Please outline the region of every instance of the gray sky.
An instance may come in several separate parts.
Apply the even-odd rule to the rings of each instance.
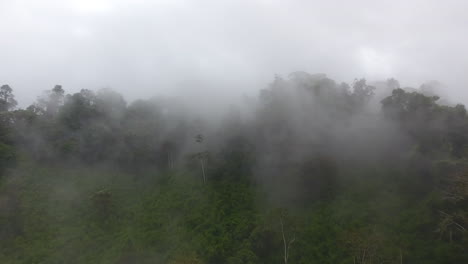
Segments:
[[[447,89],[455,101],[468,102],[468,90],[464,88],[468,80],[468,1],[445,0],[339,1],[283,0],[153,0],[0,0],[0,83],[10,84],[22,106],[29,104],[44,90],[52,88],[56,84],[62,84],[66,92],[74,92],[84,88],[92,89],[110,87],[122,93],[129,99],[144,98],[155,95],[210,94],[212,99],[228,95],[239,95],[245,92],[254,92],[270,83],[275,73],[283,75],[300,70],[312,73],[325,73],[335,80],[350,82],[357,76],[372,80],[396,77],[403,86],[415,86],[427,80],[436,79],[447,85]]]

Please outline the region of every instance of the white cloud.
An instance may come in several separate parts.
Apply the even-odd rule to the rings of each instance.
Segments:
[[[452,88],[451,92],[468,103],[468,91],[462,89],[468,82],[468,77],[463,71],[468,68],[468,38],[466,34],[468,19],[464,12],[468,9],[468,1],[405,0],[379,1],[363,0],[353,1],[273,0],[147,0],[0,0],[0,83],[9,83],[14,88],[20,102],[28,104],[43,90],[48,89],[59,81],[70,92],[85,88],[96,88],[108,85],[133,98],[173,92],[180,83],[192,79],[216,80],[218,89],[224,81],[228,87],[237,86],[239,91],[260,83],[266,85],[276,73],[286,75],[290,72],[300,70],[325,73],[339,81],[351,81],[355,78],[378,78],[395,77],[404,85],[416,85],[428,79],[438,79]],[[243,85],[235,85],[236,80]]]
[[[366,76],[373,78],[382,78],[384,79],[393,76],[393,66],[395,62],[395,57],[391,54],[385,52],[379,51],[370,47],[363,47],[359,50],[358,54],[361,65]]]
[[[72,0],[71,5],[72,9],[76,12],[86,14],[104,14],[109,13],[113,11],[114,7],[111,0]]]
[[[89,28],[82,26],[74,26],[72,30],[72,35],[77,38],[87,38],[92,36],[92,32]]]

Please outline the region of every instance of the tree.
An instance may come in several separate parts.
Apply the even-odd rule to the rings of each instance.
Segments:
[[[399,81],[393,78],[389,78],[391,79],[387,79],[386,83],[387,87],[391,89],[392,90],[400,88],[400,83],[398,82]]]
[[[12,88],[8,85],[2,85],[0,88],[0,110],[1,112],[8,111],[16,107],[17,106],[17,102],[14,97]]]
[[[356,79],[353,84],[353,90],[351,95],[354,99],[355,107],[361,107],[367,103],[371,100],[375,93],[375,89],[377,89],[373,86],[367,85],[366,80],[364,79],[360,79],[358,80]]]
[[[65,92],[62,87],[61,85],[54,85],[56,86],[52,89],[47,91],[45,91],[43,96],[39,98],[37,103],[39,108],[42,110],[42,113],[50,117],[55,116],[58,112],[64,101],[65,96]]]
[[[415,92],[408,92],[402,89],[394,89],[392,95],[382,100],[382,108],[384,115],[393,120],[417,143],[418,150],[422,153],[440,152],[449,153],[455,157],[459,158],[463,156],[466,147],[468,143],[468,121],[466,109],[463,105],[457,105],[453,107],[438,104],[439,96],[428,96]]]
[[[391,259],[399,259],[399,263],[403,263],[403,257],[401,249],[398,251],[398,255],[391,256],[386,256],[385,253],[389,254],[383,250],[385,247],[385,236],[380,232],[373,227],[364,227],[347,233],[346,232],[345,238],[345,242],[349,248],[353,257],[353,263],[358,264],[385,263],[397,263]]]
[[[84,89],[77,93],[71,95],[67,95],[63,106],[60,112],[59,117],[60,121],[66,126],[71,129],[76,130],[81,128],[85,126],[86,122],[89,122],[92,118],[96,118],[97,114],[96,105],[96,100],[94,92]]]
[[[206,183],[205,165],[205,161],[207,157],[207,151],[201,151],[197,153],[196,152],[195,157],[199,160],[202,172],[203,178],[204,183]],[[203,136],[204,135],[199,134],[195,137],[195,141],[199,144],[201,145],[202,144],[204,139]]]
[[[279,214],[279,218],[281,230],[282,239],[283,243],[283,259],[285,264],[288,264],[290,253],[291,248],[292,244],[296,241],[296,237],[295,230],[289,230],[289,232],[288,233],[287,226],[287,220],[289,220],[287,216],[287,212],[284,210],[280,210]],[[289,229],[293,227],[290,222],[289,225],[290,223]]]
[[[11,167],[15,164],[16,158],[16,151],[14,147],[14,140],[13,133],[12,124],[11,120],[12,114],[11,112],[4,112],[0,114],[0,177],[5,170]]]
[[[451,145],[451,154],[457,158],[461,158],[465,153],[465,149],[468,143],[468,123],[467,112],[464,105],[459,104],[454,107],[446,107],[446,117],[445,122],[447,130],[448,135],[447,136],[449,141]]]
[[[428,96],[415,92],[407,92],[401,88],[393,90],[391,97],[387,97],[381,101],[382,105],[382,109],[385,116],[396,121],[405,132],[415,140],[418,148],[421,153],[429,153],[441,148],[444,144],[446,135],[446,124],[444,124],[446,119],[445,115],[447,110],[440,106],[436,103],[439,97],[435,96]]]
[[[468,235],[468,212],[466,211],[466,207],[468,200],[468,165],[464,162],[439,162],[439,173],[442,174],[440,186],[439,186],[442,193],[442,198],[444,202],[438,211],[440,218],[438,225],[437,231],[439,234],[439,238],[447,237],[450,243],[451,243],[456,239],[460,240],[464,235]]]
[[[16,107],[17,102],[14,98],[13,92],[12,88],[8,85],[2,85],[0,88],[0,175],[8,168],[12,167],[16,160],[16,153],[13,142],[13,131],[12,126],[14,122],[14,113],[9,111]]]

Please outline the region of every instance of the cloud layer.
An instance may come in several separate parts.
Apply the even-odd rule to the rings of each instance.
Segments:
[[[468,18],[464,13],[468,8],[468,2],[451,0],[447,1],[421,0],[407,1],[335,1],[221,0],[170,0],[154,1],[132,0],[41,0],[0,0],[0,82],[10,84],[16,91],[17,97],[23,106],[32,102],[40,92],[58,83],[71,92],[84,88],[92,89],[104,87],[111,87],[132,99],[162,94],[192,95],[203,94],[213,97],[238,95],[248,92],[255,92],[266,85],[275,73],[285,75],[292,71],[324,72],[334,79],[350,82],[356,77],[364,77],[372,80],[390,77],[398,78],[403,86],[416,86],[427,80],[436,79],[447,85],[447,92],[457,101],[468,102],[468,91],[463,90],[468,81],[468,38],[466,33]]]

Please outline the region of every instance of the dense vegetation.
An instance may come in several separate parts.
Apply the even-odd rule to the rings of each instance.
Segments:
[[[438,104],[439,98],[429,92],[428,85],[419,90],[401,87],[395,79],[370,85],[364,80],[356,80],[352,85],[338,84],[325,76],[296,72],[285,79],[278,77],[255,98],[247,98],[243,104],[232,108],[220,119],[208,119],[177,99],[157,98],[126,103],[122,96],[108,89],[68,94],[58,85],[38,98],[37,102],[25,109],[17,109],[12,89],[6,84],[0,90],[0,263],[285,263],[468,263],[468,117],[464,105]]]

